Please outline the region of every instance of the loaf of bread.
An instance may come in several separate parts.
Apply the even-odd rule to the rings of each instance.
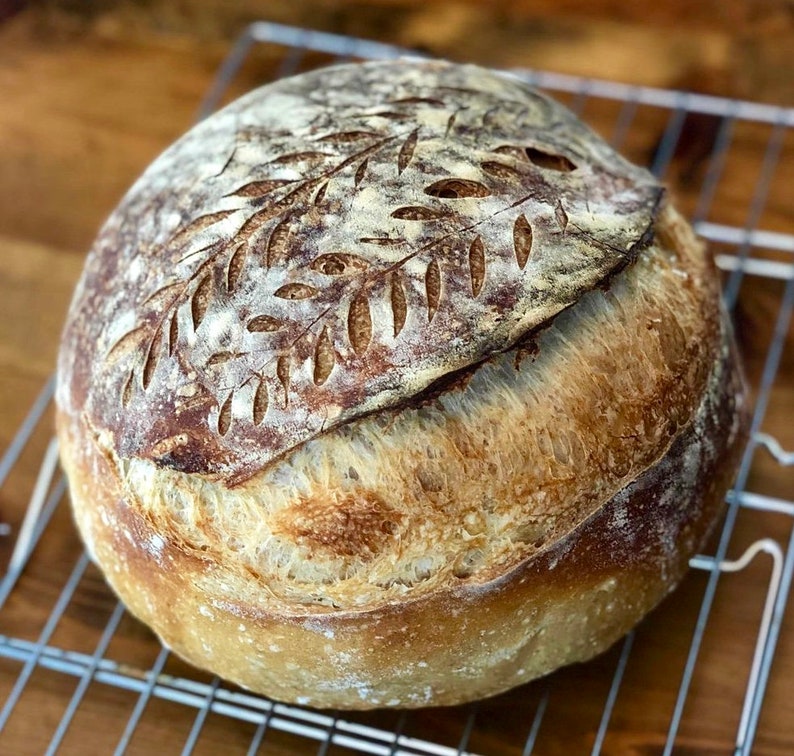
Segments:
[[[320,707],[356,708],[446,705],[494,694],[605,650],[650,611],[677,583],[718,517],[747,431],[745,394],[712,260],[650,174],[624,160],[561,106],[519,81],[472,66],[404,61],[339,66],[304,74],[254,91],[198,125],[154,162],[110,216],[88,258],[65,325],[58,367],[57,426],[77,523],[90,553],[127,606],[180,656],[233,682],[277,699]]]

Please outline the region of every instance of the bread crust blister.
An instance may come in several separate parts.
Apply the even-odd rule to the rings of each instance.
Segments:
[[[498,692],[604,649],[642,617],[678,581],[716,518],[746,430],[746,405],[736,358],[711,259],[650,174],[626,162],[561,106],[517,80],[474,67],[432,62],[394,62],[326,68],[256,90],[200,124],[157,159],[130,191],[98,236],[68,317],[59,360],[58,427],[78,524],[90,550],[121,597],[167,644],[198,665],[276,698],[333,707],[412,706],[453,703]]]

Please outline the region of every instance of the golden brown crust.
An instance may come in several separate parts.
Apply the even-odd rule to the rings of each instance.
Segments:
[[[711,386],[695,418],[682,431],[666,455],[565,536],[505,574],[484,583],[462,581],[414,600],[387,604],[368,611],[284,614],[268,611],[266,594],[258,605],[223,597],[223,584],[215,597],[196,592],[195,585],[206,585],[218,566],[210,559],[202,559],[167,541],[122,495],[115,467],[94,448],[73,441],[63,416],[59,425],[80,526],[112,584],[136,615],[156,628],[166,644],[192,662],[215,671],[244,686],[280,699],[321,707],[363,708],[399,706],[447,705],[494,694],[547,673],[561,665],[591,658],[624,634],[674,586],[687,568],[688,559],[702,544],[722,506],[742,445],[746,413],[734,400],[742,394],[735,353],[726,338],[722,355],[709,378]],[[72,453],[81,448],[89,453],[80,459]]]
[[[741,448],[746,417],[738,369],[708,258],[680,217],[668,207],[660,220],[664,246],[653,245],[604,292],[591,292],[537,337],[538,354],[529,357],[524,349],[494,357],[436,396],[433,404],[372,415],[321,436],[237,489],[117,457],[100,433],[89,433],[83,418],[62,412],[58,424],[78,522],[87,542],[121,597],[175,650],[193,662],[275,698],[331,707],[415,706],[452,703],[497,692],[604,649],[643,616],[678,580],[715,519]],[[358,471],[346,478],[325,459],[348,463],[338,450],[351,446]],[[385,445],[372,450],[373,471],[356,454],[379,436]]]
[[[275,698],[322,707],[359,708],[448,704],[492,694],[600,652],[643,617],[677,582],[713,524],[734,471],[748,421],[744,393],[712,262],[683,219],[660,199],[662,190],[646,172],[626,164],[568,113],[522,85],[470,67],[405,63],[342,67],[289,81],[252,94],[187,136],[147,171],[100,235],[73,303],[59,360],[58,432],[77,522],[89,550],[122,600],[174,650],[201,667]]]

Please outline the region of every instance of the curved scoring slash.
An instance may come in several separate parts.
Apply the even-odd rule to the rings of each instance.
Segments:
[[[178,339],[179,333],[178,314],[176,308],[172,313],[170,320],[168,334],[168,348],[167,352],[169,357],[173,356]]]
[[[239,352],[227,351],[221,351],[210,356],[207,361],[206,366],[211,367],[224,364],[243,355]]]
[[[178,281],[173,283],[163,286],[147,297],[140,305],[144,307],[150,307],[154,309],[160,308],[174,293],[181,293],[184,289],[184,281]]]
[[[569,219],[567,213],[563,207],[561,199],[558,198],[555,208],[555,217],[560,228],[563,233],[565,233],[568,223]]]
[[[525,148],[525,153],[528,159],[535,165],[543,169],[553,170],[559,172],[570,172],[576,170],[576,165],[567,157],[561,154],[546,151],[539,148],[530,146]]]
[[[133,390],[134,371],[130,371],[122,389],[121,396],[121,401],[122,407],[126,408],[129,404],[132,398]]]
[[[417,144],[419,129],[415,129],[407,138],[401,147],[398,156],[397,164],[398,170],[398,175],[402,173],[407,167],[411,161]]]
[[[330,181],[326,181],[321,184],[314,197],[313,202],[314,205],[320,205],[325,197],[326,192]]]
[[[364,178],[368,167],[369,158],[365,158],[360,164],[357,169],[354,176],[354,186],[358,186]]]

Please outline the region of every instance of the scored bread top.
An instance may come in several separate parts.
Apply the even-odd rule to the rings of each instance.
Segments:
[[[91,252],[68,318],[59,363],[58,403],[69,412],[81,412],[95,433],[110,437],[116,454],[239,483],[315,435],[367,413],[413,400],[440,379],[510,347],[628,264],[651,242],[662,189],[649,173],[628,163],[561,106],[517,80],[474,67],[434,62],[403,61],[339,66],[302,75],[255,90],[194,128],[153,163],[110,217]]]

